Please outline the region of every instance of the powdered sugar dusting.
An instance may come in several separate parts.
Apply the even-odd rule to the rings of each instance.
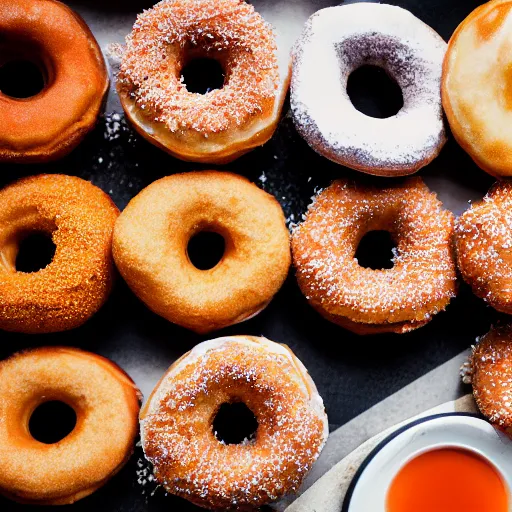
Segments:
[[[309,19],[302,35],[294,48],[294,65],[292,79],[291,104],[295,123],[299,132],[317,152],[338,163],[373,174],[408,174],[427,164],[438,154],[446,139],[444,127],[440,93],[441,73],[446,44],[439,35],[407,11],[398,7],[369,3],[359,3],[320,10]],[[395,79],[402,90],[405,105],[396,115],[386,119],[378,119],[366,116],[354,108],[346,90],[348,79],[352,71],[365,64],[383,67]]]

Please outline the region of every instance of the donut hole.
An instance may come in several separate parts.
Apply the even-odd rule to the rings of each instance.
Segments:
[[[258,426],[258,422],[252,411],[242,402],[232,402],[230,403],[223,403],[218,410],[213,420],[212,427],[215,437],[221,442],[225,444],[239,444],[251,441],[255,436]]]
[[[214,90],[223,88],[225,81],[225,71],[220,61],[216,59],[207,57],[198,57],[190,60],[186,63],[181,72],[182,81],[185,85],[188,92],[203,95]]]
[[[0,65],[0,92],[6,96],[17,99],[26,99],[37,95],[45,88],[47,80],[44,72],[41,66],[36,63],[29,60],[21,59],[10,60]]]
[[[352,103],[357,110],[370,117],[385,119],[391,117],[397,114],[402,108],[404,104],[402,90],[396,81],[381,67],[372,65],[363,65],[352,72],[348,79],[347,86],[347,92]]]
[[[59,442],[70,434],[76,426],[77,418],[75,410],[67,404],[61,401],[48,401],[39,405],[33,412],[29,420],[29,432],[34,439],[45,444],[53,444]]]
[[[396,254],[397,246],[392,236],[388,231],[380,230],[373,230],[365,234],[360,241],[356,251],[355,256],[360,266],[365,268],[369,268],[373,270],[381,270],[393,268],[394,264],[393,260]]]
[[[224,237],[218,233],[213,231],[201,231],[194,235],[189,241],[187,248],[188,257],[191,263],[199,270],[209,270],[217,266],[222,259],[224,255],[226,247],[226,243]]]
[[[43,232],[32,232],[23,237],[19,242],[15,265],[16,271],[26,273],[38,272],[48,266],[53,260],[55,254],[56,248],[50,234]]]

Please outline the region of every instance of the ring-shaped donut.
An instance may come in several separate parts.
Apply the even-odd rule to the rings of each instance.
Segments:
[[[111,289],[113,276],[113,262],[111,249],[113,228],[119,212],[109,196],[93,184],[76,177],[61,175],[40,175],[15,182],[0,190],[0,329],[28,333],[38,333],[62,331],[80,326],[101,307],[106,300]],[[36,272],[28,273],[16,271],[16,261],[21,240],[34,233],[42,233],[51,237],[55,247],[54,257],[46,267]]]
[[[475,203],[457,219],[454,232],[458,266],[464,280],[471,286],[473,293],[484,300],[497,310],[512,315],[512,184],[507,181],[495,183],[483,200]]]
[[[127,461],[133,451],[138,428],[138,418],[140,394],[133,382],[125,372],[112,362],[100,356],[73,348],[49,347],[18,353],[0,363],[0,493],[16,501],[44,505],[70,504],[90,494],[106,483]],[[72,432],[57,443],[45,444],[33,438],[29,429],[29,419],[38,406],[49,401],[61,401],[75,410],[76,424]]]
[[[289,242],[289,234],[281,207],[275,198],[240,176],[226,172],[202,171],[173,175],[154,182],[132,199],[117,221],[114,232],[113,252],[116,264],[122,275],[134,292],[150,309],[172,322],[201,333],[207,332],[240,322],[259,313],[279,290],[287,275],[291,261]],[[218,233],[225,239],[225,252],[216,266],[208,270],[200,270],[191,263],[187,250],[189,242],[196,234],[207,231]]]
[[[442,67],[446,44],[439,35],[409,12],[398,7],[373,3],[356,3],[321,10],[310,17],[302,34],[295,46],[291,88],[291,105],[295,124],[299,132],[312,148],[322,155],[340,164],[371,174],[386,176],[408,175],[431,162],[438,154],[446,141],[440,91]],[[401,87],[404,106],[395,116],[384,119],[369,117],[355,109],[347,93],[347,83],[351,72],[364,65],[381,66]]]
[[[302,364],[287,347],[262,338],[247,336],[238,336],[211,340],[200,344],[173,365],[155,388],[141,412],[141,440],[145,454],[154,465],[155,476],[169,492],[183,497],[200,506],[215,510],[252,510],[297,489],[321,451],[328,435],[328,425],[323,403],[311,378]],[[258,425],[253,439],[239,444],[225,444],[217,439],[213,430],[213,421],[222,404],[243,402],[255,415]]]
[[[377,188],[339,179],[319,194],[307,212],[305,221],[296,228],[292,235],[292,250],[299,286],[311,305],[327,319],[359,334],[386,332],[404,333],[425,325],[438,312],[444,310],[457,289],[457,276],[452,240],[454,217],[449,211],[443,209],[441,203],[418,177],[398,184]],[[360,266],[355,254],[362,238],[369,231],[384,230],[390,233],[396,245],[392,268],[376,270]]]
[[[121,101],[128,117],[140,133],[151,142],[181,159],[209,163],[228,163],[253,148],[264,144],[275,131],[289,84],[289,58],[279,66],[275,36],[270,25],[266,23],[250,4],[239,0],[204,1],[172,0],[160,3],[139,15],[133,30],[126,40],[126,48],[122,57],[117,85]],[[188,63],[199,58],[214,59],[220,63],[224,72],[224,85],[204,94],[189,92],[181,72]]]
[[[491,175],[508,177],[512,176],[512,138],[506,128],[512,121],[512,60],[510,48],[512,15],[512,2],[508,0],[497,0],[487,2],[475,9],[458,27],[450,39],[444,65],[442,89],[443,106],[453,134],[457,141],[470,156],[476,164]]]
[[[108,88],[109,82],[105,64],[99,46],[84,21],[65,4],[53,0],[1,0],[0,5],[0,66],[12,60],[28,60],[39,67],[45,80],[45,86],[41,92],[30,98],[18,99],[0,93],[0,161],[19,162],[39,162],[57,159],[71,151],[94,126]]]

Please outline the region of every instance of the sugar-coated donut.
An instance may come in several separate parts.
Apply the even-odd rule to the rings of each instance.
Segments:
[[[473,387],[473,394],[479,409],[493,424],[506,429],[512,429],[512,325],[504,325],[497,327],[493,327],[486,335],[479,339],[469,360],[469,369],[468,373]]]
[[[440,92],[441,73],[446,44],[436,32],[406,10],[395,6],[373,3],[356,3],[323,9],[310,17],[294,49],[291,91],[291,106],[296,127],[302,136],[315,151],[337,163],[371,174],[386,176],[406,175],[413,173],[430,162],[438,155],[446,140]],[[352,72],[363,65],[381,66],[401,87],[404,103],[403,108],[394,116],[384,119],[371,118],[356,110],[347,94],[347,81]]]
[[[119,212],[109,196],[97,187],[86,181],[76,177],[61,175],[41,175],[23,179],[7,186],[0,193],[0,329],[28,333],[56,332],[74,328],[82,324],[102,306],[110,292],[113,274],[113,263],[111,249],[113,228]],[[53,260],[44,268],[37,272],[25,273],[16,270],[16,261],[20,242],[31,233],[44,233],[50,236],[56,248]]]
[[[450,40],[444,64],[442,91],[443,105],[453,134],[457,141],[482,169],[494,176],[512,176],[512,138],[509,127],[512,122],[512,57],[510,46],[512,35],[512,2],[508,0],[495,0],[484,4],[473,11],[458,27]]]
[[[133,451],[138,428],[140,394],[130,377],[114,363],[100,356],[73,348],[57,347],[45,347],[16,354],[0,363],[0,493],[18,502],[43,505],[60,505],[73,503],[89,495],[102,486],[124,466]],[[49,401],[64,402],[75,410],[77,421],[73,431],[57,443],[45,444],[33,438],[29,429],[29,419],[38,406]]]
[[[292,250],[299,286],[311,305],[327,319],[359,334],[386,332],[404,333],[425,325],[437,313],[445,308],[457,290],[456,266],[452,246],[453,216],[419,178],[412,178],[384,188],[376,188],[340,179],[318,194],[306,215],[305,221],[296,228],[292,235]],[[364,234],[376,230],[384,230],[390,233],[396,245],[392,269],[375,270],[361,267],[354,255]]]
[[[240,176],[225,172],[203,171],[174,175],[156,181],[132,199],[117,221],[114,232],[113,252],[116,264],[122,275],[134,292],[151,310],[172,322],[201,333],[207,332],[240,322],[259,313],[268,304],[285,280],[291,261],[289,238],[282,209],[275,198]],[[199,270],[190,262],[187,250],[190,239],[199,232],[216,232],[225,239],[225,252],[220,262],[211,270]]]
[[[483,200],[474,204],[460,216],[455,225],[455,238],[458,266],[464,280],[471,286],[474,293],[499,311],[512,315],[512,184],[508,182],[500,182],[493,186]]]
[[[0,67],[9,61],[24,60],[32,62],[40,68],[46,84],[41,92],[31,98],[17,99],[0,93],[0,161],[19,162],[41,162],[57,159],[70,152],[94,126],[107,91],[109,82],[105,64],[99,46],[84,21],[73,11],[62,3],[52,0],[1,0],[0,5],[0,31],[2,38],[0,45]]]
[[[227,163],[270,139],[276,128],[289,83],[289,61],[279,70],[275,37],[271,27],[254,10],[253,6],[240,0],[165,0],[139,15],[132,32],[127,38],[125,51],[121,61],[118,85],[119,94],[126,113],[138,132],[154,144],[183,160],[212,163]],[[225,77],[224,85],[203,95],[189,92],[182,76],[182,69],[191,61],[198,58],[216,59],[222,65]]]
[[[153,391],[141,412],[141,440],[146,457],[153,463],[156,478],[169,492],[183,497],[200,506],[215,510],[252,510],[297,489],[320,453],[328,434],[328,425],[322,399],[307,371],[289,348],[263,338],[248,336],[220,338],[201,343],[171,366]],[[243,402],[255,415],[258,425],[254,438],[239,444],[226,444],[218,440],[213,430],[213,421],[222,404]]]

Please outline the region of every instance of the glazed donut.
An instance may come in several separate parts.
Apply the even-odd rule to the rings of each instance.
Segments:
[[[39,333],[63,331],[80,326],[101,307],[106,300],[111,288],[113,275],[113,264],[111,252],[112,232],[119,212],[109,196],[92,184],[79,178],[62,175],[42,175],[23,179],[7,186],[0,193],[0,329],[26,333]],[[16,260],[20,242],[32,233],[44,233],[50,236],[56,248],[53,260],[45,268],[32,274],[16,271]]]
[[[512,428],[512,325],[503,325],[505,326],[494,327],[486,335],[479,339],[476,345],[469,360],[469,374],[475,400],[481,413],[497,426],[508,429]]]
[[[359,334],[370,334],[382,332],[404,333],[425,325],[437,313],[445,308],[457,291],[456,270],[451,239],[454,219],[451,213],[443,209],[441,203],[419,178],[379,189],[340,179],[318,194],[308,211],[304,222],[295,229],[292,235],[292,250],[299,286],[313,308],[329,320]],[[363,236],[373,230],[384,230],[390,233],[396,245],[392,269],[374,270],[360,266],[354,255]]]
[[[249,336],[219,338],[201,343],[170,367],[150,396],[141,413],[141,441],[146,456],[153,464],[156,478],[168,491],[203,507],[215,510],[253,510],[288,493],[296,491],[322,449],[328,434],[328,425],[322,399],[303,365],[285,345],[280,345],[266,339]],[[222,404],[243,402],[256,417],[258,424],[255,437],[240,444],[226,444],[218,440],[213,430],[213,421]]]
[[[444,64],[442,91],[443,104],[453,135],[461,146],[482,169],[494,176],[512,176],[512,136],[509,132],[508,127],[512,121],[512,95],[510,91],[512,86],[512,59],[510,49],[510,40],[512,36],[512,2],[505,0],[495,0],[484,4],[473,11],[458,27],[450,40]]]
[[[109,80],[100,48],[84,21],[68,7],[54,0],[1,0],[0,5],[0,67],[8,62],[20,60],[32,62],[39,67],[46,83],[41,92],[30,98],[18,99],[0,93],[0,161],[19,162],[42,162],[60,158],[74,149],[95,124],[108,88]]]
[[[42,505],[60,505],[73,503],[89,495],[102,486],[125,465],[133,451],[138,428],[138,415],[140,403],[140,393],[128,375],[112,362],[100,356],[73,348],[47,347],[19,353],[0,363],[0,493],[18,502]],[[56,400],[65,403],[75,410],[77,422],[73,431],[57,443],[45,444],[33,438],[29,430],[29,420],[36,408],[43,403]]]
[[[275,37],[272,29],[250,5],[240,0],[171,0],[162,2],[138,16],[132,32],[127,38],[125,51],[122,57],[117,88],[126,114],[140,134],[156,145],[178,158],[190,161],[221,164],[229,162],[270,139],[276,128],[289,83],[289,59],[279,70]],[[210,91],[203,95],[189,92],[181,74],[186,64],[198,58],[216,59],[224,69],[225,80],[222,88]]]
[[[409,175],[428,164],[438,155],[446,140],[440,94],[441,71],[446,44],[438,34],[406,10],[395,6],[372,3],[357,3],[323,9],[311,16],[294,48],[291,93],[291,104],[294,121],[298,132],[315,151],[335,162],[366,173],[385,176]],[[402,90],[404,106],[395,116],[383,119],[369,117],[356,110],[347,93],[348,79],[352,72],[364,65],[380,66],[395,80]]]
[[[130,202],[117,221],[114,232],[113,253],[118,269],[133,291],[151,310],[172,322],[200,333],[204,333],[246,320],[263,310],[284,282],[291,262],[289,234],[281,207],[275,198],[240,176],[226,172],[205,171],[174,175],[158,180],[146,188]],[[225,250],[221,261],[210,270],[199,270],[190,262],[187,250],[190,239],[200,232],[216,232],[225,239]]]
[[[512,184],[507,182],[501,182],[494,185],[482,201],[476,203],[460,216],[456,223],[454,232],[457,252],[457,260],[460,272],[465,281],[471,286],[474,293],[499,311],[512,315]]]

